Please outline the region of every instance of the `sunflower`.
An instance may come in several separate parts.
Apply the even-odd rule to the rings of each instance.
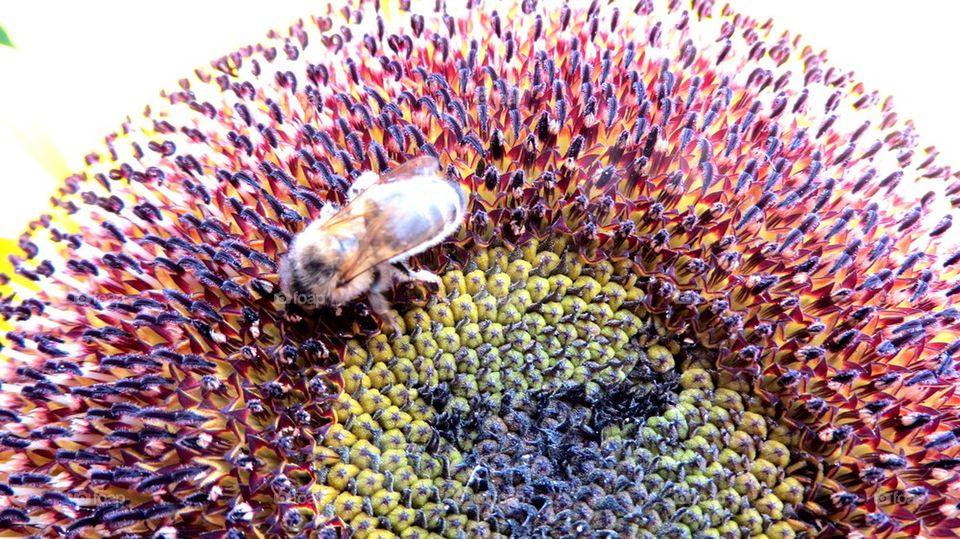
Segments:
[[[168,103],[124,124],[52,197],[52,209],[24,232],[4,287],[5,346],[0,401],[0,527],[6,535],[164,537],[640,537],[951,536],[960,525],[956,473],[960,433],[955,392],[960,252],[949,238],[960,182],[889,105],[794,37],[705,1],[547,6],[530,1],[422,9],[365,2],[322,6],[319,14],[213,62],[163,95]],[[307,312],[283,302],[277,270],[292,238],[326,207],[344,203],[348,187],[365,171],[384,173],[421,154],[433,156],[469,193],[468,218],[454,237],[416,257],[415,265],[439,274],[443,286],[405,284],[392,290],[390,320],[377,318],[364,302]]]

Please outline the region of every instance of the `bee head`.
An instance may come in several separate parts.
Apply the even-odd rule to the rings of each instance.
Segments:
[[[315,306],[327,303],[333,290],[337,287],[338,269],[342,263],[343,254],[339,242],[333,237],[322,234],[312,234],[307,237],[300,236],[295,239],[289,251],[281,261],[279,269],[281,288],[288,301],[303,306]]]

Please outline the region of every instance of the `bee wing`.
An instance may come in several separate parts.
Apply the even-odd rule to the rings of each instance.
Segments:
[[[377,180],[358,193],[348,202],[326,223],[331,226],[362,216],[363,212],[355,212],[353,206],[362,203],[364,196],[370,188],[378,184],[388,183],[422,175],[427,176],[439,175],[440,166],[439,161],[431,156],[418,156],[402,163],[385,174],[379,176]]]
[[[385,183],[415,176],[431,176],[439,174],[440,166],[439,161],[435,158],[431,156],[418,156],[399,165],[380,177],[380,182]]]
[[[385,233],[389,233],[387,229],[390,219],[385,217],[376,219],[372,222],[368,220],[368,229],[355,252],[356,256],[344,264],[342,273],[341,282],[345,284],[377,266],[398,257],[420,245],[423,241],[417,240],[397,241],[402,235],[389,234],[393,239],[389,241],[384,237]]]
[[[401,258],[406,254],[414,251],[441,235],[445,227],[446,222],[427,219],[416,213],[411,214],[394,211],[383,211],[371,202],[367,207],[365,230],[352,260],[345,261],[342,268],[342,282],[346,283],[377,266],[395,259]]]

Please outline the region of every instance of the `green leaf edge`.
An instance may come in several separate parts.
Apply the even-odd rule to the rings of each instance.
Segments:
[[[0,45],[7,46],[12,48],[14,46],[12,41],[5,30],[1,24],[0,26]]]

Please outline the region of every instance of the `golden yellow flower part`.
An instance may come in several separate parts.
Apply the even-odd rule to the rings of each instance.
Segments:
[[[51,210],[28,226],[3,286],[6,324],[0,400],[0,533],[11,536],[140,537],[708,537],[951,537],[960,526],[956,470],[960,467],[956,385],[960,251],[951,233],[960,180],[885,102],[791,34],[704,1],[548,5],[528,0],[425,10],[370,2],[320,6],[317,14],[203,67],[117,132],[58,188]],[[439,274],[443,287],[404,284],[391,291],[391,320],[378,320],[363,301],[307,313],[281,300],[276,269],[292,238],[326,206],[343,204],[348,187],[363,171],[385,172],[417,155],[433,155],[470,193],[468,219],[455,237],[417,257],[414,264]]]

